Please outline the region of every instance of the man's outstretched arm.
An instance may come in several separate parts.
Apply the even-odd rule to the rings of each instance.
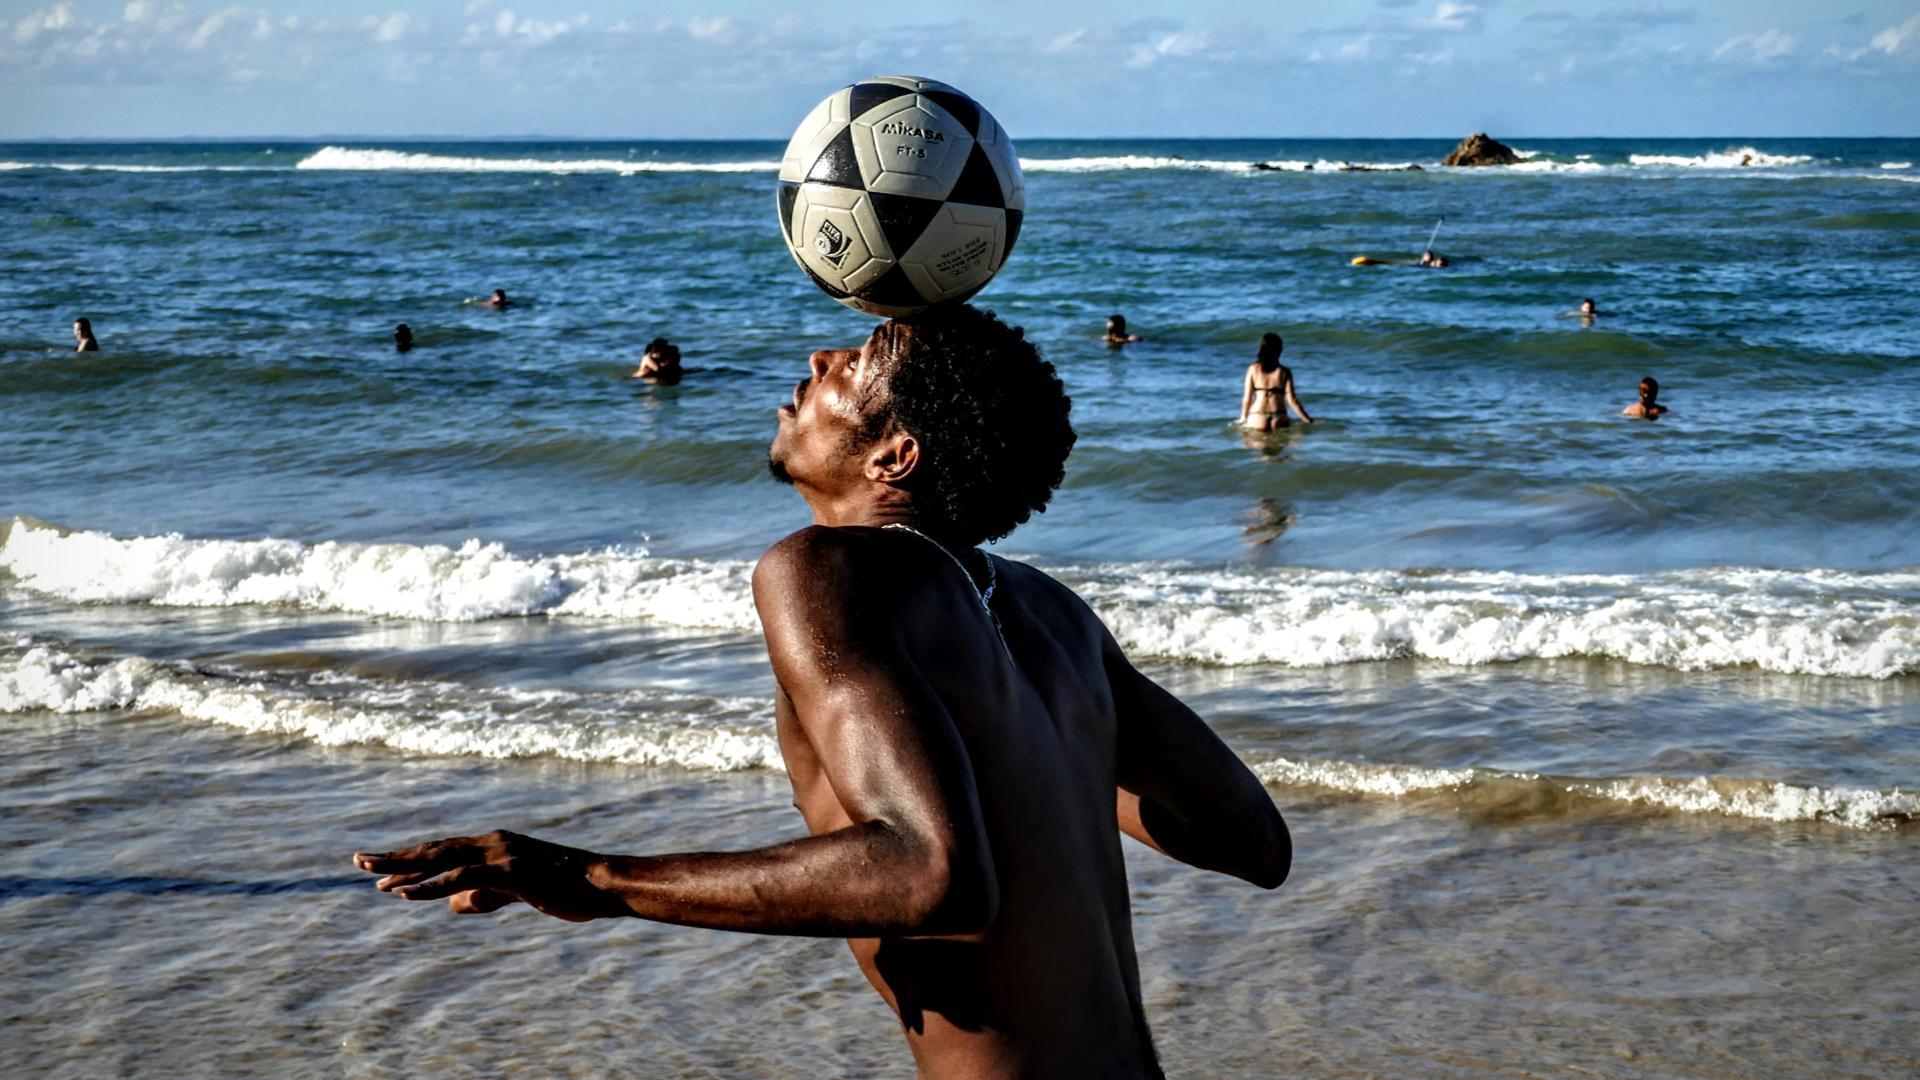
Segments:
[[[1287,878],[1292,856],[1290,836],[1282,817],[1259,780],[1198,716],[1167,691],[1137,671],[1109,635],[1105,643],[1105,663],[1117,717],[1116,769],[1118,822],[1123,832],[1171,857],[1201,868],[1234,875],[1264,888],[1275,888]]]
[[[852,825],[755,851],[644,856],[603,856],[505,832],[437,842],[384,855],[356,855],[359,868],[387,875],[378,886],[410,900],[448,898],[455,912],[483,914],[519,900],[557,917],[580,920],[623,914],[700,927],[769,933],[848,937],[975,932],[991,924],[997,905],[997,888],[968,755],[943,706],[900,648],[883,583],[863,582],[842,539],[811,528],[775,546],[755,574],[755,591],[776,676]]]

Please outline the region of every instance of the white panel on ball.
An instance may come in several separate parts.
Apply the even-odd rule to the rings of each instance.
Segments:
[[[892,267],[893,261],[865,191],[811,184],[801,188],[795,211],[794,251],[810,271],[834,287],[853,294]]]
[[[911,94],[875,108],[853,121],[855,151],[866,186],[872,191],[937,200],[945,198],[963,168],[975,142],[958,120],[931,100]]]
[[[915,243],[899,260],[903,270],[923,296],[935,302],[971,295],[989,281],[1003,260],[1006,213],[1000,209],[949,203],[944,206]]]

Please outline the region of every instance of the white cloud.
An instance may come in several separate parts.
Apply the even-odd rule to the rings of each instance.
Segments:
[[[1372,35],[1365,35],[1342,45],[1338,50],[1338,55],[1340,59],[1349,61],[1363,59],[1370,55],[1372,44]]]
[[[1899,25],[1886,28],[1870,40],[1867,48],[1879,51],[1887,55],[1893,55],[1902,51],[1911,43],[1920,38],[1920,13],[1917,13]]]
[[[718,16],[711,18],[692,17],[688,22],[688,32],[695,38],[703,39],[718,37],[726,34],[734,28],[733,20],[727,16]]]
[[[23,44],[31,41],[42,32],[65,29],[74,22],[71,4],[62,2],[47,9],[37,10],[20,19],[15,25],[13,34],[15,41]]]
[[[419,20],[407,12],[396,11],[384,17],[372,15],[366,17],[362,24],[372,32],[375,42],[388,43],[397,41],[420,26]]]
[[[1764,62],[1791,53],[1796,45],[1795,39],[1774,27],[1763,31],[1738,35],[1722,43],[1712,54],[1712,59],[1719,60],[1730,56],[1736,59],[1747,59],[1757,62]]]
[[[1410,20],[1410,25],[1418,30],[1460,31],[1479,28],[1484,18],[1484,12],[1479,6],[1442,0],[1436,7],[1433,15],[1429,17],[1417,17]]]
[[[1138,69],[1151,66],[1166,57],[1188,57],[1196,54],[1207,47],[1208,39],[1206,34],[1182,32],[1175,32],[1159,36],[1151,42],[1134,46],[1126,63],[1127,67]]]
[[[123,21],[130,22],[140,22],[152,14],[153,5],[147,0],[133,0],[125,6],[123,13]]]
[[[228,25],[247,18],[250,14],[245,8],[230,6],[217,11],[202,22],[199,27],[186,43],[187,49],[197,51],[203,49],[213,37]]]

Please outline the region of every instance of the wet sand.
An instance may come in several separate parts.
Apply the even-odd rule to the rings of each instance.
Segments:
[[[0,1073],[59,1077],[204,1074],[365,1077],[405,1070],[512,1076],[899,1076],[912,1065],[888,1015],[837,942],[728,935],[633,922],[566,925],[521,908],[473,919],[379,895],[347,864],[350,851],[500,825],[602,850],[647,851],[743,846],[792,835],[799,827],[782,778],[770,772],[707,774],[604,764],[421,757],[182,725],[164,714],[25,714],[0,729],[0,930],[10,956],[0,975]],[[1618,812],[1501,824],[1459,809],[1280,792],[1299,850],[1292,882],[1271,893],[1189,870],[1129,843],[1144,991],[1165,1064],[1174,1076],[1911,1075],[1920,1065],[1916,868],[1905,832]]]

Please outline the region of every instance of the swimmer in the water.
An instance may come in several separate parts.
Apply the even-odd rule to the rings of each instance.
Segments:
[[[478,306],[488,307],[498,310],[510,307],[512,303],[503,289],[494,289],[489,298],[483,300],[471,299],[465,302]]]
[[[1126,318],[1120,314],[1113,314],[1108,318],[1103,340],[1107,345],[1115,347],[1138,342],[1143,339],[1138,335],[1128,333]]]
[[[649,381],[662,385],[674,385],[680,381],[684,373],[681,363],[680,349],[666,339],[657,337],[649,342],[638,366],[629,378]]]
[[[1292,371],[1279,362],[1285,344],[1279,335],[1270,332],[1262,336],[1255,361],[1246,371],[1239,421],[1245,430],[1265,432],[1288,427],[1287,408],[1291,408],[1305,424],[1315,423],[1296,397]]]
[[[1582,301],[1578,309],[1560,313],[1561,317],[1577,317],[1589,323],[1596,317],[1609,314],[1598,311],[1595,301],[1589,298]]]
[[[1417,265],[1432,268],[1443,268],[1449,265],[1448,260],[1443,256],[1431,249],[1427,249],[1419,259]]]
[[[99,351],[100,346],[91,327],[90,320],[85,317],[79,317],[74,320],[72,327],[74,337],[77,343],[75,352],[88,352]]]
[[[392,335],[396,351],[402,353],[410,351],[414,345],[412,332],[408,324],[401,323],[396,326]]]
[[[1632,418],[1655,420],[1669,411],[1666,407],[1656,403],[1659,385],[1652,376],[1642,378],[1638,386],[1639,400],[1624,409],[1621,415]]]

